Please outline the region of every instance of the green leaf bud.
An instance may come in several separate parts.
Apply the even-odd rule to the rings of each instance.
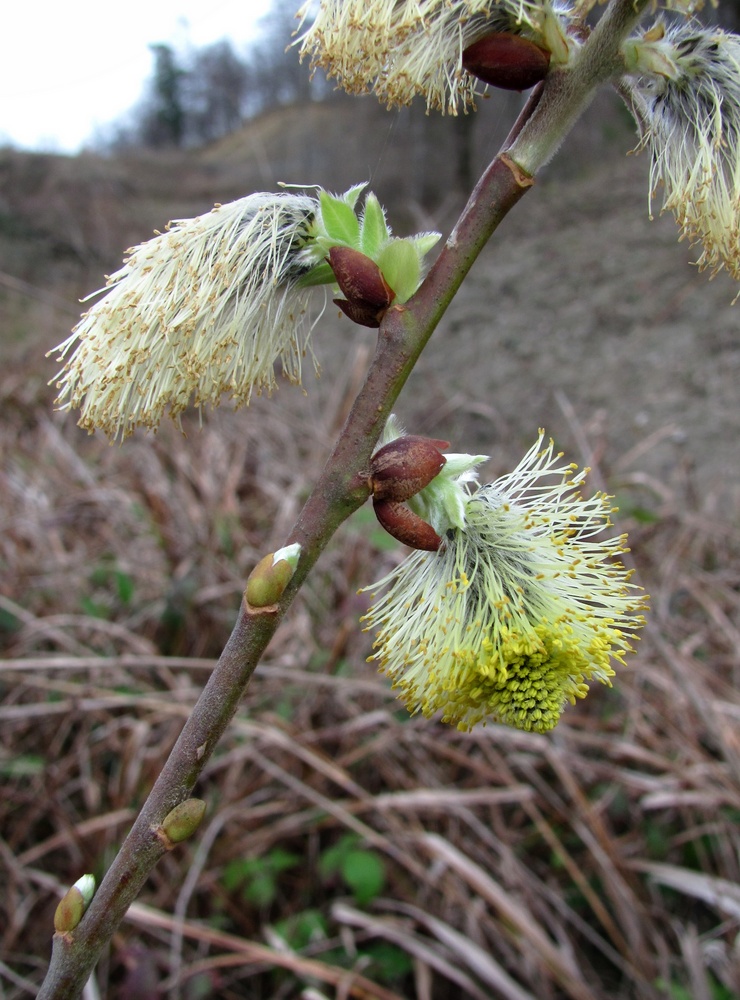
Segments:
[[[265,556],[254,568],[248,579],[244,595],[248,605],[255,609],[271,607],[277,603],[293,575],[299,559],[301,548],[297,542]]]
[[[170,811],[162,823],[160,829],[170,843],[177,844],[191,837],[202,821],[206,808],[206,802],[195,797],[184,801]]]
[[[54,917],[54,928],[57,933],[67,933],[75,929],[78,925],[94,894],[95,888],[95,879],[93,875],[87,874],[81,877],[64,895],[57,906]]]

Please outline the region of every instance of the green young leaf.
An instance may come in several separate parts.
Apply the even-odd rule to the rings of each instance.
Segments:
[[[111,614],[111,609],[104,603],[95,601],[92,597],[85,596],[80,597],[80,605],[83,613],[93,618],[104,620],[110,619]]]
[[[296,867],[302,863],[303,859],[301,856],[293,852],[286,851],[279,848],[274,848],[264,859],[267,867],[272,871],[278,873]]]
[[[119,599],[123,605],[128,605],[131,603],[135,589],[135,581],[129,574],[119,570],[114,570],[114,578]]]
[[[278,888],[278,875],[282,872],[298,866],[302,860],[299,855],[277,848],[262,857],[249,859],[236,858],[225,866],[221,880],[224,887],[229,892],[240,889],[245,900],[257,906],[266,906],[274,901]]]
[[[275,899],[277,892],[277,881],[273,872],[269,871],[263,871],[254,874],[247,884],[243,887],[243,895],[246,901],[258,907],[262,907],[269,906]]]
[[[360,234],[359,221],[352,206],[344,199],[333,196],[323,190],[320,195],[320,202],[321,218],[323,225],[323,235],[327,238],[328,245],[345,245],[356,248],[359,244]]]
[[[239,888],[245,881],[251,877],[256,868],[255,863],[253,859],[248,859],[236,858],[227,863],[224,868],[221,877],[221,882],[224,888],[228,892],[232,892]]]
[[[342,195],[341,199],[354,209],[361,193],[367,186],[367,182],[362,182],[355,185]]]
[[[46,761],[42,756],[31,754],[24,754],[9,760],[0,760],[0,777],[11,779],[28,779],[43,774],[46,766]]]
[[[436,232],[423,233],[417,234],[411,238],[421,259],[437,244],[441,237],[441,234]]]
[[[402,303],[406,301],[414,294],[419,284],[421,275],[421,267],[418,253],[413,241],[409,239],[392,239],[380,252],[376,261],[382,272],[385,279],[396,294],[396,303]]]
[[[277,921],[273,925],[274,930],[295,950],[300,950],[312,942],[324,940],[329,936],[329,926],[327,920],[319,910],[313,909],[307,909],[283,920]]]
[[[340,837],[338,841],[321,852],[319,859],[319,870],[323,879],[341,872],[346,857],[360,847],[361,839],[356,833],[346,833]]]
[[[359,840],[357,836],[353,834],[347,834],[341,838],[337,843],[326,849],[321,853],[319,860],[319,870],[322,877],[327,878],[341,869],[344,858]]]
[[[329,264],[325,262],[322,262],[313,267],[298,279],[296,283],[297,287],[311,287],[326,284],[331,284],[335,283],[335,276]]]
[[[358,904],[362,906],[366,906],[379,895],[385,882],[385,869],[381,858],[375,852],[357,849],[349,852],[344,858],[341,867],[341,873],[344,880],[352,892]]]
[[[382,246],[388,239],[390,234],[383,209],[375,195],[371,191],[366,198],[362,220],[360,240],[361,244],[360,248],[370,259],[375,259]]]
[[[413,971],[413,961],[410,955],[401,948],[388,942],[377,941],[365,944],[361,948],[361,955],[369,959],[370,963],[366,971],[383,982],[398,983]]]

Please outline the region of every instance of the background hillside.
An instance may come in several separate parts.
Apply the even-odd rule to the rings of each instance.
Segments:
[[[200,784],[210,815],[198,844],[166,858],[98,973],[102,996],[156,998],[179,982],[180,996],[299,997],[332,990],[334,970],[352,967],[385,997],[728,998],[738,997],[740,766],[736,728],[740,714],[740,444],[738,308],[730,281],[698,274],[670,218],[647,219],[647,159],[626,154],[635,139],[617,104],[604,98],[500,230],[450,307],[400,401],[399,416],[410,431],[450,439],[457,450],[489,453],[487,479],[510,469],[544,425],[572,460],[592,466],[591,485],[616,494],[639,580],[652,594],[651,622],[639,650],[614,685],[572,708],[551,738],[492,728],[466,735],[398,711],[387,682],[365,661],[371,642],[357,624],[367,599],[356,594],[401,555],[363,509],[342,528],[280,631],[236,721]],[[342,190],[366,178],[388,209],[393,231],[449,230],[478,172],[497,150],[520,98],[487,101],[477,116],[455,120],[385,111],[368,98],[278,108],[206,147],[66,158],[0,150],[0,688],[1,860],[0,977],[7,997],[29,996],[44,975],[57,885],[103,869],[148,789],[231,626],[246,575],[259,557],[283,540],[338,429],[371,355],[375,336],[326,310],[312,341],[323,373],[244,410],[189,415],[185,438],[169,425],[113,448],[53,409],[55,362],[44,355],[67,336],[85,296],[120,264],[122,252],[168,222],[285,180]],[[273,962],[258,959],[236,941],[264,941],[275,949]],[[345,858],[354,852],[366,874],[353,881]],[[325,964],[323,979],[300,964],[308,956]],[[539,950],[539,934],[552,943],[557,960]]]

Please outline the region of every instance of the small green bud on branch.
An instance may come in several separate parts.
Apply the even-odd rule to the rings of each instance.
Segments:
[[[95,877],[91,874],[85,874],[67,891],[58,904],[54,916],[54,923],[55,933],[66,934],[72,931],[77,927],[95,892]]]
[[[275,610],[278,602],[295,571],[300,555],[300,544],[294,543],[262,558],[253,570],[248,579],[244,594],[248,607],[262,611]]]
[[[206,802],[196,798],[191,798],[182,802],[171,810],[157,829],[157,834],[163,842],[167,850],[172,850],[174,846],[191,837],[195,832],[201,823],[206,810]]]

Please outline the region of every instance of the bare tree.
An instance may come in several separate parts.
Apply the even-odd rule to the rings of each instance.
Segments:
[[[249,106],[250,85],[253,81],[254,71],[249,61],[240,58],[229,41],[222,40],[195,52],[183,82],[186,125],[186,142],[198,144],[212,141],[239,128],[252,111]]]
[[[145,104],[139,128],[143,144],[150,147],[179,146],[183,144],[185,136],[186,115],[183,96],[183,80],[185,72],[178,62],[177,56],[171,46],[159,43],[150,46],[155,60],[153,77],[149,85],[149,94]]]

